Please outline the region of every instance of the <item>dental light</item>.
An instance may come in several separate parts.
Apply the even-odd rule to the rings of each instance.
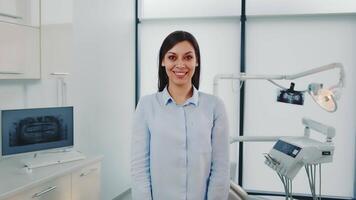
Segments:
[[[331,90],[322,88],[322,84],[318,84],[314,83],[308,86],[308,92],[316,103],[320,106],[325,110],[332,112],[336,111],[337,107],[336,100],[335,98],[336,94]]]
[[[326,65],[302,72],[297,74],[291,75],[248,75],[242,72],[240,75],[228,74],[219,74],[214,77],[214,94],[218,94],[218,84],[220,79],[237,80],[243,81],[248,80],[266,80],[270,82],[280,88],[281,90],[277,98],[277,101],[286,103],[290,103],[294,104],[303,105],[304,101],[304,93],[307,92],[320,107],[329,112],[333,112],[337,110],[337,105],[336,101],[338,98],[338,93],[340,89],[344,86],[344,69],[342,63],[332,63],[327,65]],[[293,80],[321,72],[334,69],[337,68],[340,70],[339,78],[339,82],[335,85],[328,88],[324,88],[322,83],[311,83],[306,90],[302,91],[294,91],[294,83],[292,83],[289,89],[286,88],[274,82],[273,80]]]

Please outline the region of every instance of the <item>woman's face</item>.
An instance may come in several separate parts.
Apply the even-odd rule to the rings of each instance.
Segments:
[[[198,66],[197,60],[194,48],[189,41],[184,41],[178,43],[169,50],[167,52],[162,60],[161,65],[165,68],[167,75],[169,79],[169,85],[182,86],[191,86],[191,81],[195,71],[195,67]]]

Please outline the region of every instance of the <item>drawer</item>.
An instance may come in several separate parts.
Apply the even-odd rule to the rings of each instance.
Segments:
[[[100,175],[101,167],[100,163],[96,163],[96,164],[91,165],[79,170],[72,173],[72,200],[100,200]]]
[[[71,178],[70,173],[69,175],[63,176],[51,181],[49,181],[34,188],[27,191],[21,193],[15,196],[8,199],[6,200],[70,200],[71,198]]]

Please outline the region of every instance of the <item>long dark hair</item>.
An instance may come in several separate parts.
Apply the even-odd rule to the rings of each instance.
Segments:
[[[165,67],[162,66],[162,62],[164,57],[166,53],[178,43],[185,41],[188,41],[193,47],[195,51],[195,55],[197,60],[198,65],[195,69],[194,75],[193,75],[192,79],[192,83],[196,89],[199,89],[200,71],[200,53],[199,46],[194,36],[191,34],[187,32],[183,31],[175,31],[168,35],[164,40],[161,46],[159,53],[159,59],[158,68],[159,66],[158,75],[158,90],[159,92],[163,90],[168,84],[168,77],[165,70]]]

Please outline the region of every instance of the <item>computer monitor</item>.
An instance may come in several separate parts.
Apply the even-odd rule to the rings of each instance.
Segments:
[[[5,110],[1,110],[1,155],[6,156],[23,153],[73,146],[73,107],[69,106],[70,107],[58,107],[36,108],[25,109]]]

